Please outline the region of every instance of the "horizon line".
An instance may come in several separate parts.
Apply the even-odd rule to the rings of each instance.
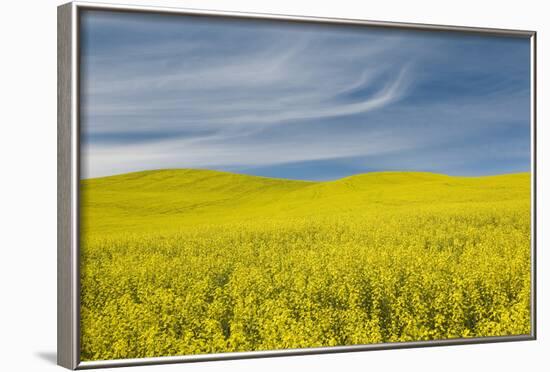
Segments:
[[[318,183],[337,181],[362,175],[381,174],[402,173],[428,174],[456,178],[480,178],[504,176],[527,174],[532,174],[531,170],[521,172],[499,173],[474,176],[452,175],[436,172],[416,170],[399,170],[377,171],[364,172],[354,173],[347,176],[332,179],[322,180],[313,180],[278,177],[273,177],[250,174],[251,173],[238,172],[205,168],[154,168],[156,169],[151,169],[128,172],[96,177],[80,178],[80,181],[96,180],[142,173],[148,173],[168,171],[202,171],[233,175],[237,175],[256,178],[278,180],[301,182]]]

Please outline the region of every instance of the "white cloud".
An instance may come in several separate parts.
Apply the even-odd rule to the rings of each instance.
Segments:
[[[408,37],[392,32],[360,32],[355,29],[318,28],[314,29],[277,25],[254,27],[201,25],[200,33],[194,27],[201,22],[176,27],[146,20],[123,22],[107,17],[88,24],[102,30],[112,26],[114,35],[136,32],[163,35],[143,42],[141,37],[95,41],[91,38],[84,52],[82,95],[82,132],[87,140],[82,143],[83,177],[94,177],[147,169],[170,168],[216,168],[257,167],[296,162],[389,154],[416,149],[448,141],[465,141],[470,136],[498,126],[505,120],[517,120],[522,117],[523,93],[501,79],[495,89],[476,100],[456,102],[452,99],[440,99],[435,92],[430,102],[419,104],[404,103],[421,79],[434,75],[428,62],[440,57],[438,68],[447,64],[460,71],[464,61],[452,61],[454,54],[445,49],[447,44],[423,34]],[[484,67],[470,64],[463,67],[474,75]],[[139,133],[153,133],[148,140],[131,141]],[[439,92],[452,94],[452,88],[439,87]]]

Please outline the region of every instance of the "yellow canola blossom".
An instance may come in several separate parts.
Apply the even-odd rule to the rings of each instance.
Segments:
[[[82,360],[93,360],[248,351],[523,334],[530,333],[530,177],[529,173],[489,177],[463,178],[425,173],[391,172],[365,174],[328,182],[289,181],[202,170],[170,170],[144,172],[81,181],[81,294]]]

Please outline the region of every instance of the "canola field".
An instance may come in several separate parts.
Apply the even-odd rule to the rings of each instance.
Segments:
[[[530,173],[497,176],[465,178],[426,173],[390,172],[362,174],[334,181],[314,182],[274,179],[205,170],[164,170],[141,172],[81,181],[81,360],[96,360],[280,349],[525,334],[530,332]]]

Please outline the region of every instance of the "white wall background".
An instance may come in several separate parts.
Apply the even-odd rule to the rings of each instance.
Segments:
[[[56,346],[56,7],[61,0],[13,1],[2,3],[0,29],[0,93],[2,97],[0,108],[0,323],[0,369],[7,371],[37,371],[60,370],[54,363]],[[550,315],[548,307],[550,275],[550,255],[544,251],[548,240],[544,225],[550,214],[550,200],[546,191],[550,186],[550,163],[546,161],[550,152],[550,131],[547,126],[550,56],[550,26],[544,1],[472,0],[449,1],[431,0],[326,1],[312,0],[191,0],[187,1],[165,0],[125,0],[134,4],[159,5],[209,9],[426,23],[537,30],[538,34],[538,113],[539,167],[538,324],[538,341],[414,349],[231,361],[147,367],[133,367],[132,371],[144,370],[167,371],[250,371],[313,370],[322,371],[345,370],[470,371],[485,370],[513,371],[542,370],[550,349]]]

